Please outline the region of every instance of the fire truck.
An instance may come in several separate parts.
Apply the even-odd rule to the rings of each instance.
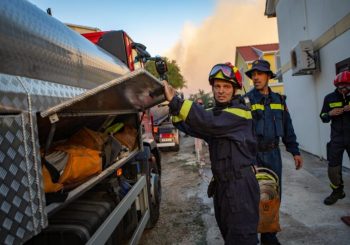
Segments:
[[[0,5],[0,193],[0,244],[137,244],[145,228],[154,226],[159,216],[159,208],[161,197],[161,161],[159,152],[152,135],[152,123],[149,108],[163,102],[162,85],[159,80],[144,69],[142,63],[148,55],[143,45],[133,42],[124,31],[114,31],[80,35],[27,1],[19,0],[1,0]],[[134,142],[133,147],[127,147],[120,142],[118,155],[113,156],[108,165],[103,165],[100,171],[72,185],[64,185],[57,191],[47,193],[44,166],[49,170],[45,154],[56,145],[60,145],[64,148],[69,140],[83,129],[102,134],[101,129],[111,128],[110,125],[129,126],[133,131],[123,137],[133,137]],[[77,168],[88,166],[85,161],[76,161]],[[52,172],[48,171],[51,181],[56,185]],[[66,171],[65,166],[60,174]]]
[[[174,127],[171,120],[168,104],[169,102],[166,101],[156,106],[151,108],[151,111],[153,115],[153,128],[154,138],[157,143],[157,147],[160,149],[175,151],[180,151],[180,134],[178,129]]]

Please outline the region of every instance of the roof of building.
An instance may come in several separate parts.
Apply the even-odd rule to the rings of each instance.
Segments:
[[[259,58],[259,56],[258,51],[265,52],[275,52],[279,50],[279,44],[277,43],[273,43],[269,44],[253,45],[245,46],[241,46],[236,48],[236,52],[240,54],[245,61],[248,62],[253,61]]]

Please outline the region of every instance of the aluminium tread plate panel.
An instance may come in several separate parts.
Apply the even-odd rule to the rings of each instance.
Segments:
[[[37,171],[39,159],[33,153],[36,147],[32,145],[37,143],[32,141],[31,136],[28,132],[29,124],[29,118],[28,114],[19,114],[17,115],[10,115],[0,116],[0,159],[1,163],[0,170],[0,193],[1,197],[0,206],[0,244],[18,244],[40,231],[42,227],[47,226],[47,219],[44,213],[45,199],[43,198],[41,178]]]

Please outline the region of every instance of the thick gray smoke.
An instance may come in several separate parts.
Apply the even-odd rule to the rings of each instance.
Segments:
[[[203,89],[207,92],[211,91],[207,80],[209,71],[214,64],[230,61],[234,65],[235,53],[236,47],[249,45],[271,43],[278,42],[276,18],[268,18],[264,16],[265,4],[265,0],[218,0],[213,15],[209,17],[198,26],[188,23],[184,25],[181,37],[174,47],[164,55],[177,61],[186,80],[188,88],[184,90],[185,95],[197,93],[199,89]]]

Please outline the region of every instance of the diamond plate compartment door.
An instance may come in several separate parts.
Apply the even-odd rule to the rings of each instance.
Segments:
[[[41,170],[37,167],[41,165],[39,155],[36,151],[38,148],[38,143],[32,136],[36,130],[29,126],[31,121],[34,117],[27,113],[0,115],[0,212],[0,244],[21,244],[33,236],[41,231],[41,229],[47,226],[47,217],[43,210],[45,204],[45,200],[42,185],[42,181],[40,176]]]

